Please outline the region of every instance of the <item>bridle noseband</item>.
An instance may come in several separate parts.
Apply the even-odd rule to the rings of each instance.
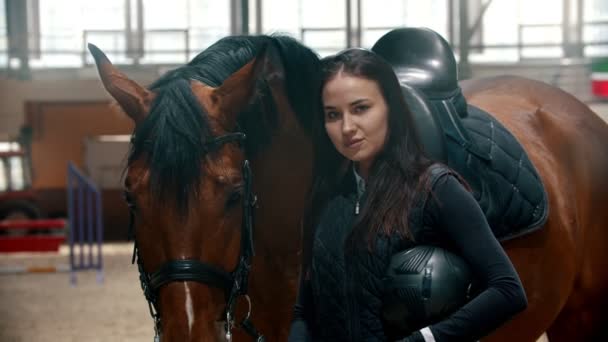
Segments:
[[[237,266],[232,272],[228,272],[214,265],[192,259],[178,260],[170,260],[161,265],[158,270],[150,274],[144,270],[142,257],[140,257],[136,238],[135,240],[132,264],[137,261],[142,289],[149,306],[150,313],[154,321],[155,334],[154,341],[159,342],[161,335],[161,319],[157,304],[159,288],[169,283],[179,281],[195,281],[206,285],[224,290],[226,299],[225,322],[226,340],[232,341],[232,330],[235,326],[234,314],[237,298],[244,296],[248,304],[248,313],[239,326],[243,329],[258,342],[266,341],[264,337],[254,327],[250,319],[251,311],[251,300],[247,294],[249,274],[251,267],[251,260],[254,255],[253,234],[253,209],[256,205],[257,198],[251,191],[252,176],[249,161],[245,158],[242,169],[244,185],[243,202],[243,216],[241,232],[241,243],[239,260]],[[222,135],[205,144],[207,150],[217,149],[224,144],[235,141],[241,143],[247,138],[244,133],[239,132]],[[130,210],[130,219],[129,228],[130,236],[134,237],[134,222],[136,207],[134,202],[127,191],[125,191],[125,198]]]

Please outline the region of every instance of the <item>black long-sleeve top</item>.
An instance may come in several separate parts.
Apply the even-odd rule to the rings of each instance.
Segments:
[[[451,247],[468,262],[476,278],[485,284],[485,290],[450,316],[439,322],[428,327],[432,333],[434,340],[438,342],[451,341],[473,341],[489,334],[527,306],[527,299],[519,278],[512,264],[491,230],[480,207],[470,192],[452,175],[445,175],[436,184],[433,189],[434,196],[429,197],[424,210],[424,226],[432,229],[421,232],[423,236],[414,236],[418,242],[438,239]],[[290,333],[289,342],[304,341],[311,341],[310,326],[310,312],[313,301],[310,281],[302,279],[296,304],[294,310],[294,319]],[[425,338],[418,332],[410,337],[406,341],[433,341],[429,337]]]

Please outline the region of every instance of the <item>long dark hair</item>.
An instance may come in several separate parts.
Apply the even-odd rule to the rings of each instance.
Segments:
[[[404,100],[398,80],[391,66],[379,56],[369,50],[359,49],[350,49],[336,55],[324,58],[322,62],[322,77],[323,85],[340,73],[376,81],[388,107],[388,131],[383,150],[379,153],[370,169],[367,187],[367,199],[362,208],[349,239],[352,243],[367,241],[371,248],[373,238],[381,234],[386,235],[398,234],[405,238],[412,238],[408,225],[408,216],[415,194],[425,182],[425,172],[432,163],[425,155],[409,109]],[[309,261],[315,227],[323,209],[331,197],[338,192],[349,175],[351,162],[341,155],[333,145],[325,129],[323,112],[320,108],[313,121],[313,145],[314,151],[313,182],[303,223],[304,233],[304,262]]]

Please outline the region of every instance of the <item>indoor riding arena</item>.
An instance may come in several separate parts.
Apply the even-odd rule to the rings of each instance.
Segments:
[[[264,341],[288,341],[303,246],[300,226],[312,175],[314,134],[307,134],[308,121],[321,107],[313,106],[320,92],[313,81],[319,60],[349,48],[370,49],[393,67],[425,153],[460,173],[469,184],[491,228],[518,273],[527,297],[527,308],[473,339],[485,341],[607,341],[605,308],[608,303],[608,212],[608,0],[179,0],[167,1],[145,0],[0,0],[0,342],[111,341],[222,341]],[[235,164],[232,175],[241,181],[236,193],[222,190],[231,177],[214,178],[216,160]],[[432,333],[435,325],[454,311],[418,330],[425,341],[451,341]],[[251,41],[249,36],[284,34],[294,41],[274,37]],[[536,201],[532,211],[520,210],[529,201]],[[194,159],[195,173],[185,171]],[[297,48],[314,53],[292,53]]]

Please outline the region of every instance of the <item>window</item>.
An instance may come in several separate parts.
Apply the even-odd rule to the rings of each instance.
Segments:
[[[584,54],[591,57],[608,56],[608,1],[602,0],[584,0],[583,19],[584,24],[583,29],[583,42],[590,45],[584,47]]]
[[[362,47],[371,48],[376,41],[383,35],[394,28],[403,27],[426,27],[434,30],[447,39],[448,34],[447,19],[448,0],[429,0],[425,1],[403,0],[388,0],[381,3],[373,0],[362,0]]]
[[[149,0],[144,2],[144,55],[140,63],[185,63],[209,46],[221,38],[230,34],[230,0],[175,0],[169,3],[163,1]]]
[[[230,5],[241,1],[225,0],[175,0],[170,2],[158,0],[108,0],[104,1],[36,0],[30,3],[38,8],[29,8],[29,24],[30,68],[80,67],[94,62],[85,46],[87,42],[97,44],[115,64],[184,64],[217,40],[230,34],[235,21]],[[262,9],[260,33],[282,32],[293,36],[323,56],[335,53],[351,45],[369,48],[384,34],[395,27],[430,27],[448,40],[450,36],[458,37],[458,5],[460,1],[468,1],[470,25],[476,20],[480,7],[489,0],[384,0],[380,2],[369,0],[249,0],[250,26],[254,23],[258,3]],[[514,62],[535,58],[560,58],[564,56],[563,38],[564,0],[492,0],[482,19],[480,30],[472,38],[469,59],[473,62]],[[608,0],[582,0],[584,8],[582,30],[585,56],[608,56]],[[0,14],[0,68],[8,64],[8,44],[6,16]],[[450,3],[454,6],[454,27],[449,27]],[[0,13],[6,13],[6,0],[0,0]],[[350,20],[347,24],[347,3],[351,5]],[[579,2],[571,0],[571,6],[576,7]],[[361,16],[357,12],[359,3],[361,7]],[[570,13],[571,19],[576,19],[577,15]]]
[[[301,7],[304,0],[287,1],[281,0],[262,0],[262,26],[261,31],[266,34],[276,32],[286,33],[296,38],[301,38],[300,28],[302,27]],[[275,15],[278,13],[282,15]]]
[[[336,53],[345,48],[348,44],[346,40],[346,5],[344,1],[305,0],[301,4],[301,36],[304,43],[317,51],[320,55],[327,55]]]
[[[493,61],[508,62],[516,62],[523,59],[536,58],[560,58],[563,54],[561,45],[562,39],[562,1],[548,0],[527,1],[523,0],[514,1],[510,0],[493,0],[489,6],[483,18],[483,26],[482,49],[471,50],[470,61],[475,62],[489,62]]]
[[[0,158],[0,192],[6,192],[8,189],[8,180],[7,173],[8,169],[5,158]]]
[[[518,60],[519,56],[517,47],[518,41],[518,19],[519,5],[520,1],[504,0],[493,0],[487,9],[482,20],[483,26],[483,33],[480,44],[484,47],[472,50],[469,57],[470,61],[475,62],[504,61],[513,62]],[[469,20],[474,21],[476,17],[474,17]]]
[[[4,192],[10,190],[18,191],[24,189],[31,184],[31,180],[26,177],[30,174],[25,172],[27,166],[23,164],[26,163],[26,158],[22,152],[21,154],[21,147],[18,142],[10,141],[0,141],[0,192]]]
[[[19,151],[21,148],[19,143],[18,142],[14,142],[0,141],[0,152],[4,152]]]
[[[128,62],[126,55],[126,42],[124,34],[125,24],[125,0],[87,1],[56,0],[39,0],[40,26],[40,55],[30,60],[30,67],[35,68],[60,67],[82,67],[86,41],[94,43],[104,50],[113,62],[122,63]]]
[[[8,52],[7,29],[6,14],[5,16],[6,11],[5,0],[0,0],[0,68],[6,68],[8,65]]]
[[[13,156],[8,159],[9,168],[10,172],[10,189],[17,191],[24,190],[25,186],[24,172],[23,163],[23,156]]]
[[[86,48],[86,43],[92,43],[99,46],[108,56],[113,63],[121,64],[142,63],[164,63],[168,64],[185,63],[213,42],[230,33],[230,0],[176,0],[169,2],[154,0],[143,0],[141,12],[137,0],[109,0],[101,2],[65,0],[39,0],[40,25],[40,55],[31,59],[30,64],[33,68],[62,67],[79,67],[93,62]],[[141,25],[144,32],[138,31]],[[139,18],[143,19],[140,26]]]
[[[555,45],[549,46],[525,47],[521,49],[520,55],[520,59],[531,58],[559,58],[563,56],[563,50],[560,44],[562,43],[563,1],[556,2],[555,0],[542,0],[530,1],[520,0],[519,5],[519,15],[520,19],[518,28],[519,40],[523,45]]]
[[[348,45],[346,41],[346,6],[345,1],[301,0],[286,1],[282,0],[263,0],[262,7],[262,33],[280,32],[286,33],[299,40],[323,56],[335,53],[343,49]]]

